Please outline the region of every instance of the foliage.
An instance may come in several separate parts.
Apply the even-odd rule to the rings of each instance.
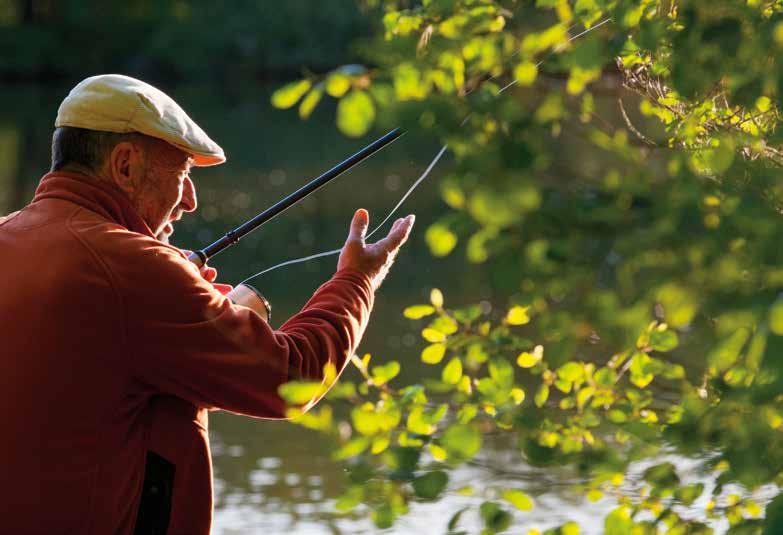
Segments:
[[[368,67],[348,66],[298,83],[307,116],[315,90],[339,99],[336,126],[347,135],[360,136],[377,126],[399,126],[447,142],[456,162],[440,186],[448,210],[424,235],[435,256],[463,255],[467,262],[488,264],[507,296],[486,306],[445,307],[441,292],[433,292],[431,303],[409,306],[404,316],[422,324],[422,361],[434,367],[432,376],[416,384],[393,386],[397,368],[370,366],[370,359],[353,359],[366,381],[338,386],[326,398],[353,407],[345,424],[297,420],[332,436],[351,472],[352,484],[336,508],[367,511],[379,527],[391,526],[413,500],[434,501],[449,493],[472,493],[484,533],[497,533],[519,524],[536,501],[524,489],[499,485],[468,489],[453,488],[449,474],[465,463],[513,472],[492,462],[491,443],[505,438],[521,463],[542,467],[571,466],[584,482],[575,490],[594,502],[609,497],[618,505],[605,519],[605,533],[712,533],[717,521],[727,520],[731,533],[773,533],[780,528],[780,497],[767,504],[766,519],[756,491],[780,483],[783,470],[783,406],[780,350],[783,339],[783,275],[777,231],[781,208],[779,102],[783,87],[783,5],[778,1],[676,0],[425,0],[419,3],[383,0],[382,32],[364,48]],[[667,455],[692,456],[711,476],[709,487],[683,472]],[[544,533],[579,533],[578,525],[567,522]],[[464,510],[459,509],[447,525],[448,532],[458,533]]]

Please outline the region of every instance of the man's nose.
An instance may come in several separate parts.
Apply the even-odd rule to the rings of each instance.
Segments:
[[[190,177],[187,177],[185,180],[182,198],[180,204],[180,208],[185,212],[192,212],[196,210],[197,206],[197,199],[195,187]]]

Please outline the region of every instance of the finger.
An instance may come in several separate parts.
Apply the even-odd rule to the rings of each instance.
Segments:
[[[369,223],[369,215],[366,209],[358,209],[354,215],[350,227],[348,239],[353,240],[364,241]]]
[[[415,216],[411,214],[407,217],[399,220],[399,224],[395,223],[387,236],[375,244],[375,247],[392,254],[407,241],[409,235],[415,220]]]
[[[214,282],[217,276],[217,269],[207,266],[203,266],[200,268],[200,272],[203,278],[209,282]]]

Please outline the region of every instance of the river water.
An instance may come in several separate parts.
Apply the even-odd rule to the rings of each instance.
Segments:
[[[206,87],[166,88],[225,149],[229,162],[219,167],[194,170],[193,176],[199,195],[200,210],[184,219],[171,241],[182,248],[200,248],[368,143],[374,136],[356,140],[343,139],[334,126],[334,107],[327,103],[307,122],[300,121],[295,112],[273,110],[269,104],[270,87],[245,87],[228,92]],[[363,516],[338,518],[331,514],[333,501],[344,491],[347,478],[319,435],[286,422],[258,420],[219,412],[211,414],[210,433],[215,471],[216,502],[214,528],[215,535],[255,533],[373,533],[378,530]],[[380,220],[427,165],[439,148],[435,140],[405,136],[383,151],[273,221],[213,261],[221,281],[233,283],[280,261],[340,247],[355,208],[369,208],[372,223]],[[358,353],[372,353],[377,363],[392,359],[403,363],[402,381],[411,381],[433,371],[418,360],[422,344],[415,326],[400,314],[406,305],[426,301],[431,287],[441,288],[451,306],[481,301],[493,304],[496,286],[487,270],[467,264],[459,254],[437,260],[428,253],[423,237],[426,226],[447,209],[439,199],[436,181],[450,169],[448,153],[402,210],[402,214],[415,213],[418,219],[413,234],[377,297],[373,318]],[[14,87],[0,88],[0,209],[7,212],[26,204],[49,162],[49,142],[56,109],[69,87]],[[570,520],[578,521],[586,534],[602,533],[603,518],[616,504],[610,497],[591,504],[570,490],[579,481],[567,469],[542,471],[522,464],[519,456],[501,445],[484,459],[514,474],[512,478],[478,467],[466,467],[453,474],[449,489],[472,484],[479,489],[504,483],[526,489],[536,500],[534,511],[515,514],[514,533],[525,533],[524,528],[546,528]],[[314,290],[333,273],[337,258],[331,257],[274,271],[254,281],[274,305],[273,325],[279,325],[303,305]],[[434,504],[411,504],[411,511],[389,533],[445,533],[450,516],[465,505],[476,505],[490,496],[479,493],[469,498],[454,494]],[[701,480],[710,485],[713,477],[699,472],[699,459],[671,458],[690,474],[689,481]],[[467,513],[459,526],[478,532],[479,519]],[[357,378],[353,369],[347,369],[348,377]]]

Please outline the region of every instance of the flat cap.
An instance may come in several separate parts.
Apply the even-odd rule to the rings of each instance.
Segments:
[[[142,81],[124,75],[106,74],[87,78],[74,87],[60,105],[54,127],[73,127],[99,131],[122,133],[136,132],[163,140],[192,155],[196,166],[208,166],[220,164],[226,160],[223,149],[216,143],[196,124],[174,100],[158,89]]]

